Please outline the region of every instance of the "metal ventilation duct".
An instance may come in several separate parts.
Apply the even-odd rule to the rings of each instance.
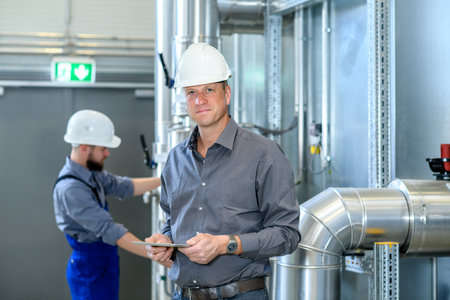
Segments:
[[[264,33],[264,14],[266,6],[265,1],[233,0],[219,0],[217,5],[218,5],[220,21],[220,26],[221,34],[243,33],[262,34]]]
[[[390,183],[389,187],[381,189],[329,188],[300,206],[301,215],[299,228],[302,234],[302,240],[294,253],[280,258],[277,266],[276,299],[340,299],[340,271],[342,263],[341,257],[344,251],[354,249],[372,249],[374,242],[388,241],[399,243],[402,255],[421,256],[445,256],[450,254],[450,240],[442,237],[447,235],[450,222],[450,184],[444,181],[410,180],[396,180]]]

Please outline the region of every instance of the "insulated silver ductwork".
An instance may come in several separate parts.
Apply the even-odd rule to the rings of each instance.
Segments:
[[[175,35],[173,38],[174,46],[174,66],[176,65],[181,55],[190,44],[198,42],[204,42],[218,48],[219,40],[219,34],[220,30],[219,23],[219,12],[217,6],[217,1],[203,0],[177,0],[175,3]]]
[[[279,258],[277,266],[276,299],[340,299],[340,274],[342,262],[342,255],[345,251],[353,249],[372,249],[374,242],[390,241],[399,243],[402,255],[423,256],[444,256],[450,254],[450,240],[442,237],[447,235],[450,222],[450,190],[449,183],[442,181],[412,180],[394,180],[387,188],[379,189],[329,188],[300,206],[301,214],[299,227],[302,235],[302,240],[294,253]]]
[[[222,34],[242,33],[263,34],[264,32],[264,14],[266,5],[265,1],[238,0],[217,0],[220,19],[220,29]]]
[[[173,68],[172,73],[175,74],[177,64],[183,52],[192,44],[198,42],[205,42],[217,48],[219,47],[220,32],[219,21],[219,12],[217,6],[217,1],[203,0],[177,0],[175,3],[175,30],[173,40]],[[193,126],[187,114],[185,99],[184,95],[181,90],[173,89],[172,100],[172,112],[173,122],[169,138],[170,142],[170,149],[187,138]]]

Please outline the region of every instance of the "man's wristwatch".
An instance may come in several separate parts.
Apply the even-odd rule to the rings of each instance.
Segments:
[[[236,250],[237,250],[238,246],[237,242],[236,237],[235,235],[229,235],[229,239],[227,247],[227,254],[235,254]]]

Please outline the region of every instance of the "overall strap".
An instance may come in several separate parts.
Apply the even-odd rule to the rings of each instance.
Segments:
[[[85,181],[78,177],[70,174],[68,174],[57,178],[53,188],[54,189],[57,183],[62,180],[69,178],[77,180],[83,183],[89,187],[91,189],[95,196],[99,205],[102,207],[101,202],[97,189],[94,187],[93,187]]]

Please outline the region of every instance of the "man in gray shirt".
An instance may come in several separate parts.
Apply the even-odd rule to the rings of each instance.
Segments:
[[[117,148],[121,142],[120,138],[114,135],[114,125],[106,115],[92,110],[81,110],[72,115],[68,123],[67,130],[64,140],[72,145],[70,156],[66,158],[66,162],[60,173],[53,190],[55,217],[58,228],[64,232],[69,244],[73,248],[73,252],[69,260],[66,273],[73,300],[98,299],[118,300],[119,290],[119,260],[117,250],[117,245],[124,249],[140,256],[148,258],[145,247],[131,243],[140,240],[126,229],[122,224],[115,223],[108,211],[105,195],[112,195],[120,198],[142,194],[159,186],[161,181],[158,177],[133,178],[118,176],[103,170],[103,162],[110,154],[108,148]]]
[[[171,149],[162,176],[161,207],[168,217],[161,234],[153,234],[146,242],[186,243],[190,246],[185,248],[159,247],[148,247],[149,254],[153,260],[167,266],[174,262],[168,274],[178,287],[173,299],[268,299],[263,277],[271,274],[269,257],[290,254],[296,249],[301,237],[298,229],[299,219],[299,208],[295,197],[293,172],[288,161],[278,145],[272,141],[239,127],[228,114],[231,94],[227,81],[231,74],[225,60],[218,50],[204,43],[198,43],[190,46],[181,57],[175,82],[176,87],[184,89],[189,116],[197,123],[189,139]]]

